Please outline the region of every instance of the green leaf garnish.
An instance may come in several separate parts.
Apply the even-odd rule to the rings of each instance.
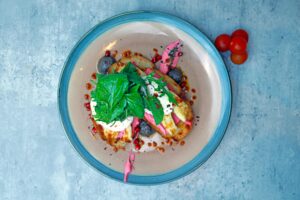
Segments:
[[[162,92],[161,96],[163,96],[163,94],[166,94],[167,95],[170,102],[177,104],[177,102],[173,94],[167,89],[167,84],[161,79],[163,78],[158,79],[154,77],[154,72],[150,73],[147,77],[146,75],[146,80],[147,80],[150,82],[148,83],[155,82],[158,86],[156,90],[156,91],[160,91]]]
[[[126,98],[128,107],[128,109],[132,115],[137,117],[139,118],[143,118],[144,116],[144,105],[142,96],[139,93],[135,92],[133,93],[126,94]]]
[[[133,83],[135,84],[144,85],[145,85],[145,81],[141,78],[136,69],[135,65],[133,65],[130,61],[123,69],[120,73],[125,74],[128,76],[128,80]]]
[[[146,82],[149,83],[154,82],[159,86],[155,89],[161,92],[160,96],[167,95],[170,102],[177,103],[172,93],[167,89],[166,84],[162,79],[156,79],[153,73],[143,78],[139,75],[135,66],[130,61],[120,73],[106,74],[97,74],[97,82],[92,82],[96,87],[91,93],[91,97],[97,104],[95,107],[96,114],[93,116],[95,120],[99,120],[108,123],[115,121],[122,121],[129,116],[143,118],[145,109],[146,108],[151,111],[157,125],[162,122],[164,115],[162,106],[158,98],[149,94]]]

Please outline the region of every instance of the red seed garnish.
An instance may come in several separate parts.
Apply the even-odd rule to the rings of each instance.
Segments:
[[[111,52],[108,50],[105,51],[105,56],[108,57],[110,56]]]
[[[153,64],[154,63],[155,63],[161,60],[162,58],[162,56],[158,54],[157,53],[154,57],[153,56],[151,60]]]
[[[162,56],[158,54],[156,56],[156,62],[161,60],[162,58]]]
[[[136,144],[135,147],[136,150],[140,150],[141,148],[140,144]]]
[[[136,126],[138,127],[135,127],[134,132],[135,134],[139,132],[140,132],[140,127]]]
[[[140,144],[139,143],[139,139],[136,139],[132,142],[136,145]]]
[[[96,127],[93,127],[92,129],[92,133],[96,134],[97,132],[97,131]]]
[[[93,73],[91,76],[92,79],[96,80],[96,73]]]
[[[178,55],[180,58],[183,54],[183,52],[179,52]]]
[[[92,88],[92,84],[90,83],[86,83],[86,88],[87,90],[91,90]]]
[[[88,110],[86,111],[90,111],[91,110],[90,105],[90,103],[88,102],[84,104],[84,107]]]
[[[89,94],[85,94],[84,97],[85,100],[89,100],[90,98]]]

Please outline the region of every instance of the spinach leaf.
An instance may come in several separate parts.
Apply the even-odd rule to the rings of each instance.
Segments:
[[[126,98],[129,112],[134,116],[138,117],[139,118],[143,118],[144,116],[144,105],[143,100],[140,94],[136,92],[134,92],[132,93],[126,94]]]
[[[108,75],[97,75],[97,81],[96,89],[91,92],[91,98],[95,100],[97,104],[95,107],[96,114],[97,115],[93,116],[96,120],[100,120],[104,122],[109,123],[115,119],[122,114],[126,106],[126,100],[123,95],[128,91],[129,83],[127,76],[123,74],[110,74]]]
[[[97,101],[97,105],[95,107],[96,115],[93,116],[95,120],[99,120],[103,121],[107,123],[110,121],[111,115],[111,114],[108,103],[104,101]]]
[[[97,94],[97,99],[103,100],[105,99],[107,103],[108,101],[110,109],[114,108],[117,103],[121,100],[123,96],[127,91],[129,86],[129,82],[126,75],[122,74],[108,74],[110,75],[102,76],[98,81],[96,90]]]
[[[128,80],[133,83],[141,85],[145,85],[145,81],[141,78],[136,69],[135,65],[133,65],[130,61],[121,72],[122,74],[126,74],[128,76]]]
[[[133,86],[129,89],[130,94],[131,93],[137,93],[139,91],[140,85],[138,84]]]
[[[126,109],[127,102],[125,96],[122,97],[124,98],[120,99],[122,100],[118,102],[112,110],[111,112],[111,116],[109,121],[112,122],[110,121],[115,121],[124,111],[125,107]],[[124,120],[119,120],[122,121]]]

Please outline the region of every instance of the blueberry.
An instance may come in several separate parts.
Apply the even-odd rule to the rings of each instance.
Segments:
[[[105,56],[103,57],[99,60],[97,68],[99,70],[97,71],[103,74],[107,73],[107,69],[114,63],[116,62],[115,58],[114,58],[110,56]]]
[[[168,72],[168,74],[175,82],[180,83],[182,80],[183,75],[181,70],[177,68],[175,68],[173,69]]]
[[[140,135],[148,137],[152,135],[154,132],[154,131],[149,124],[148,125],[146,121],[143,120],[141,121],[139,127],[140,125]]]

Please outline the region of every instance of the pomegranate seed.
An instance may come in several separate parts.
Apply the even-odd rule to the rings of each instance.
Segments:
[[[152,63],[156,63],[156,58],[154,57],[151,59]]]
[[[136,146],[135,144],[135,149],[138,150],[142,149],[141,148],[141,147],[138,143]]]
[[[135,127],[134,132],[135,134],[139,132],[140,132],[140,127],[136,126],[138,127]]]
[[[110,56],[110,51],[108,50],[105,51],[105,56],[108,57]]]
[[[139,143],[139,139],[135,139],[133,143],[136,145],[140,144]]]
[[[150,60],[154,63],[155,63],[161,60],[162,58],[162,56],[158,54],[157,54]]]
[[[88,110],[86,111],[90,111],[91,110],[90,105],[90,103],[88,102],[84,104],[84,107]]]

